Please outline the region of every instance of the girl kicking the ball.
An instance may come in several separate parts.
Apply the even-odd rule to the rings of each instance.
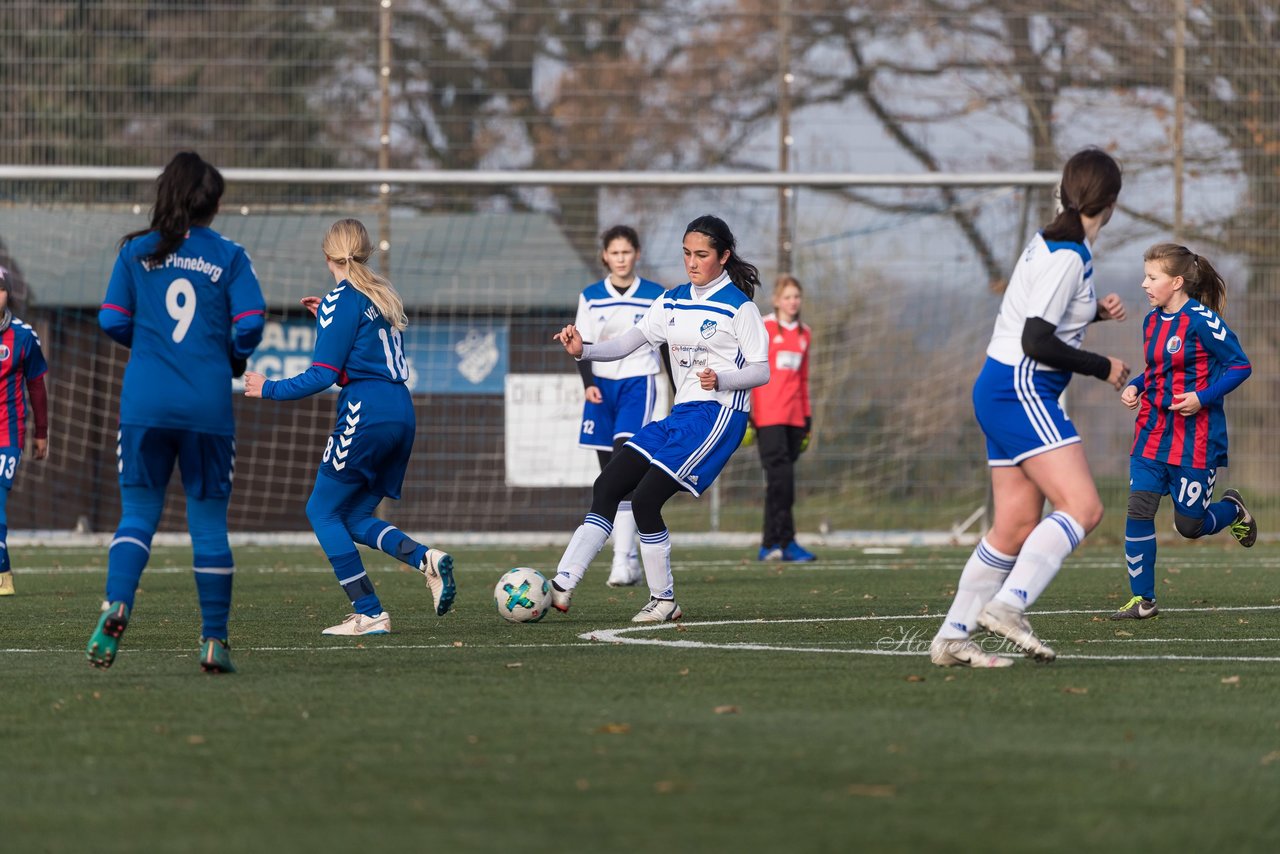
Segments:
[[[679,619],[683,612],[675,601],[669,533],[661,512],[664,503],[682,489],[696,496],[710,486],[744,438],[751,404],[750,390],[769,381],[768,336],[752,297],[759,278],[756,268],[738,256],[734,236],[723,221],[707,214],[689,223],[682,243],[688,283],[664,292],[635,326],[616,338],[598,344],[584,344],[580,331],[571,324],[554,336],[574,358],[605,361],[620,359],[642,347],[669,344],[676,388],[674,404],[669,417],[646,425],[614,455],[594,483],[591,508],[566,549],[552,583],[553,606],[567,613],[574,590],[609,536],[620,501],[630,493],[650,599],[632,622],[662,622]]]

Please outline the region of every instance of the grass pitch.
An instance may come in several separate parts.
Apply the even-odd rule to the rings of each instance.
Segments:
[[[455,550],[460,594],[454,613],[437,620],[420,577],[375,554],[366,559],[394,625],[391,636],[344,640],[318,634],[347,613],[347,604],[318,549],[239,548],[231,643],[239,674],[207,677],[197,669],[197,602],[186,550],[157,549],[114,668],[94,672],[82,655],[102,597],[104,552],[39,549],[15,552],[19,596],[0,601],[0,848],[6,851],[327,851],[349,849],[461,851],[858,851],[1276,850],[1280,842],[1280,548],[1217,541],[1161,550],[1160,619],[1138,623],[1103,620],[1129,596],[1118,550],[1094,546],[1077,554],[1037,606],[1031,622],[1061,653],[1058,663],[982,672],[934,669],[923,651],[950,599],[967,550],[924,550],[887,554],[824,550],[813,567],[762,567],[738,551],[676,547],[677,591],[687,618],[679,625],[635,630],[628,621],[647,594],[605,589],[607,555],[593,568],[567,616],[553,614],[537,625],[509,625],[495,617],[490,593],[502,570],[518,565],[553,567],[560,550]]]

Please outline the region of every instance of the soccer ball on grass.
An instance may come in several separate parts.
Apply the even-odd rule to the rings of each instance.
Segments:
[[[507,621],[520,623],[540,621],[551,607],[551,585],[544,576],[536,570],[524,566],[509,571],[500,578],[494,590],[494,599],[498,614]]]

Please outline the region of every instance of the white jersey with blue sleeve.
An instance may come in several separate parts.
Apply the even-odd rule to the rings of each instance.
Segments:
[[[728,408],[750,412],[751,390],[704,390],[697,374],[708,367],[718,373],[742,369],[749,362],[769,362],[769,340],[758,308],[730,279],[727,271],[704,289],[685,284],[669,290],[650,307],[639,327],[649,342],[656,347],[666,342],[670,346],[675,393],[674,405],[694,401],[715,401]]]
[[[663,296],[664,288],[657,283],[638,277],[636,282],[624,292],[619,292],[607,277],[583,290],[579,297],[575,325],[586,342],[599,343],[616,338],[639,323],[655,300]],[[644,347],[619,361],[591,362],[593,375],[603,379],[621,379],[658,374],[662,367],[656,349]]]
[[[987,355],[1001,363],[1015,366],[1028,359],[1022,347],[1023,330],[1027,319],[1038,317],[1055,326],[1057,337],[1071,347],[1080,348],[1087,327],[1097,316],[1097,301],[1092,282],[1093,269],[1091,251],[1087,242],[1049,241],[1039,233],[1032,238],[1015,267],[1000,307]],[[1032,360],[1035,371],[1060,370]]]

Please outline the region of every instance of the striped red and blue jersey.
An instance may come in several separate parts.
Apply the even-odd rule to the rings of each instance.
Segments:
[[[42,352],[39,337],[32,327],[15,317],[0,335],[0,448],[23,447],[27,414],[26,381],[43,375],[47,370],[47,364]]]
[[[1228,465],[1228,438],[1223,398],[1247,378],[1252,368],[1235,334],[1215,312],[1191,299],[1172,315],[1155,308],[1143,321],[1145,371],[1129,383],[1139,390],[1140,404],[1131,454],[1176,466],[1209,469]],[[1203,408],[1189,418],[1169,410],[1176,396],[1196,392]]]

